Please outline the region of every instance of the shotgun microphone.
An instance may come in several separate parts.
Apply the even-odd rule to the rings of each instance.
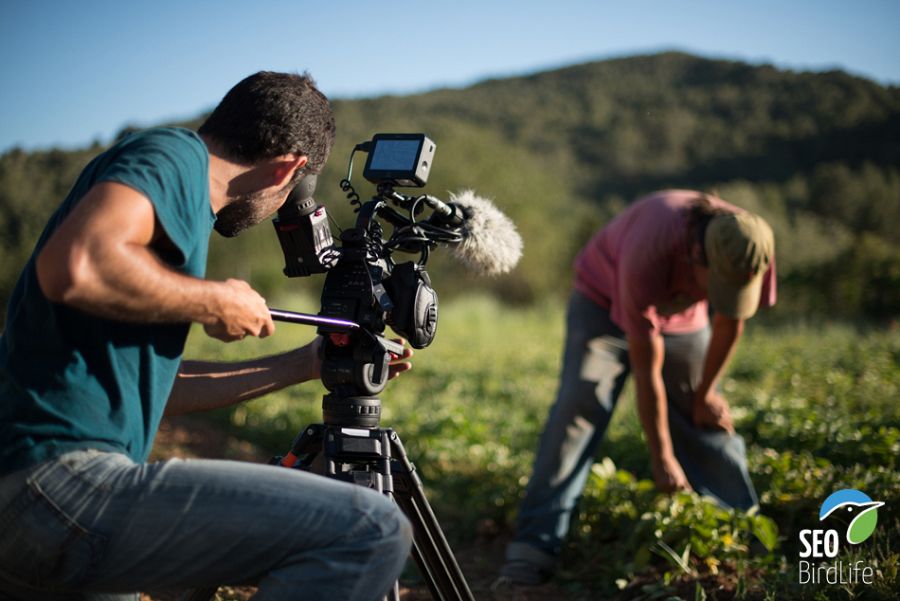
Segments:
[[[429,196],[430,201],[436,203],[434,214],[428,219],[436,226],[457,229],[462,237],[462,241],[450,245],[450,253],[473,271],[482,275],[496,275],[508,272],[513,269],[522,256],[523,242],[512,221],[496,207],[491,200],[478,196],[471,190],[464,190],[457,194],[451,193],[449,202],[444,203]]]

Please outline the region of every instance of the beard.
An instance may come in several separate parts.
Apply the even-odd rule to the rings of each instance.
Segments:
[[[259,191],[238,196],[216,214],[217,218],[213,228],[221,235],[225,237],[234,237],[250,227],[257,225],[269,216],[278,208],[284,189],[274,192],[267,192]]]

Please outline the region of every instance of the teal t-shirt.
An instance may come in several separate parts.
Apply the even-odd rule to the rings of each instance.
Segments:
[[[73,450],[91,448],[124,453],[137,462],[146,461],[177,372],[189,327],[187,323],[159,324],[128,323],[101,318],[68,306],[49,302],[38,286],[34,260],[51,234],[95,183],[109,181],[122,183],[143,193],[153,204],[157,218],[178,251],[162,257],[172,268],[189,276],[204,277],[209,237],[215,220],[209,197],[208,153],[205,144],[193,131],[176,128],[158,128],[134,133],[94,159],[82,172],[68,196],[49,221],[9,300],[5,332],[0,337],[0,474],[8,473]]]

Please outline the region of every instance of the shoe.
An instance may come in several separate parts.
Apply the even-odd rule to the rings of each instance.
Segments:
[[[508,560],[501,569],[499,578],[495,582],[496,586],[501,586],[505,585],[509,587],[516,585],[535,586],[542,584],[550,580],[553,574],[551,569],[543,568],[523,559],[515,559],[513,560]],[[492,584],[492,591],[494,587]]]
[[[515,591],[524,587],[535,587],[548,582],[552,575],[550,572],[528,565],[523,562],[517,563],[511,562],[504,565],[499,576],[490,584],[490,592],[497,598],[506,598],[510,594],[514,600],[517,596]]]
[[[501,585],[500,580],[504,580],[512,585],[537,586],[550,580],[554,573],[557,562],[557,557],[529,543],[514,541],[507,546],[506,553],[506,562],[501,569],[497,584]]]

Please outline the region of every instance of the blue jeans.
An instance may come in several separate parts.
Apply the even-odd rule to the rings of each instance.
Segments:
[[[567,312],[567,333],[559,391],[542,435],[531,478],[519,511],[516,537],[507,550],[507,560],[529,562],[543,569],[551,569],[567,532],[573,511],[584,487],[596,451],[602,439],[630,370],[627,342],[623,333],[611,320],[608,311],[577,292],[573,292]],[[748,509],[758,502],[748,473],[743,439],[738,435],[696,428],[690,419],[694,388],[699,385],[710,332],[708,328],[695,333],[666,336],[663,375],[669,407],[669,423],[675,454],[692,486],[698,493],[713,497],[724,506]]]
[[[162,463],[136,464],[121,454],[88,450],[68,453],[56,459],[0,478],[0,598],[31,600],[135,599],[134,591],[195,588],[225,584],[258,584],[257,600],[318,599],[381,599],[390,588],[408,557],[412,536],[410,524],[389,498],[366,488],[286,468],[227,461],[173,459]]]

